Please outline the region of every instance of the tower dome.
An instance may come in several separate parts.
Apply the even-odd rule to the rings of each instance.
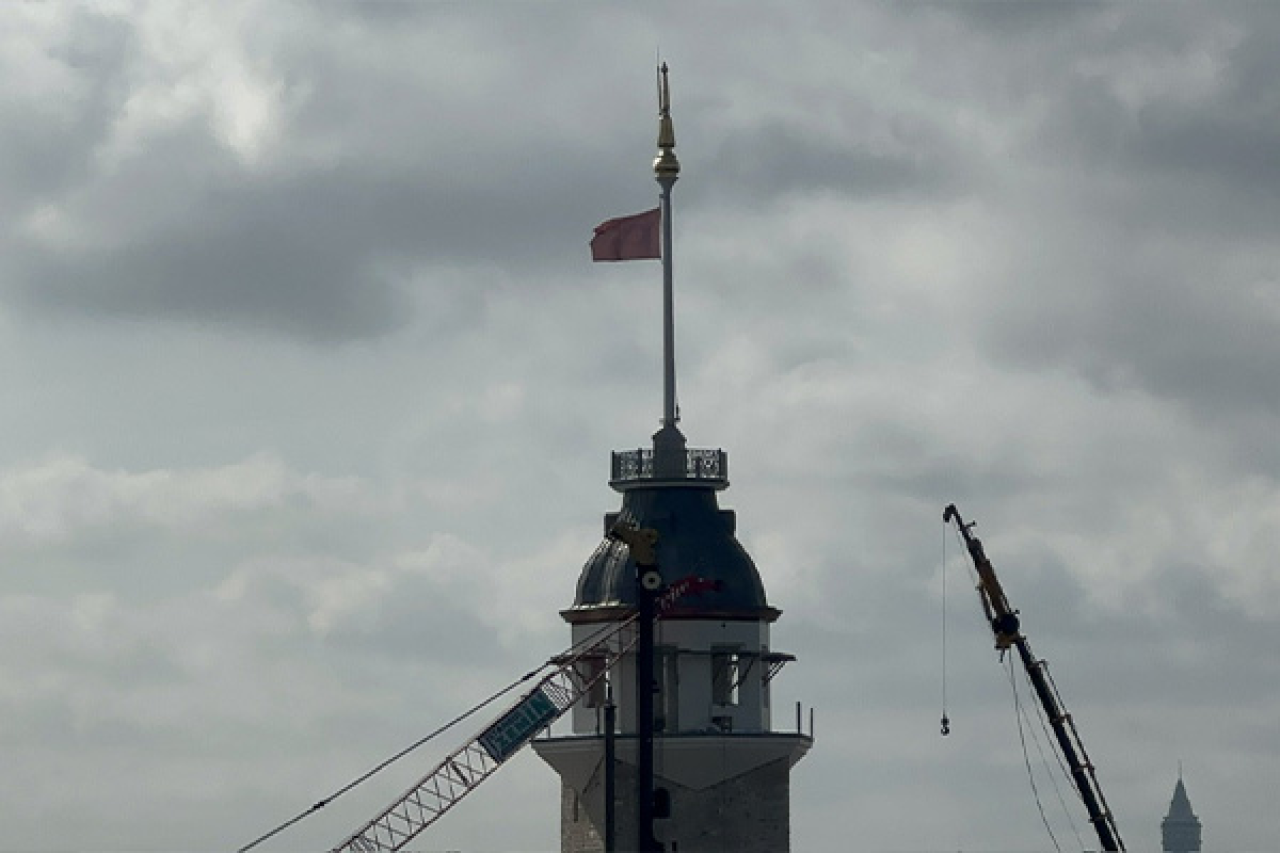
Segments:
[[[716,492],[728,485],[723,473],[728,459],[723,451],[687,450],[684,476],[659,478],[645,474],[645,451],[629,451],[614,455],[613,487],[623,493],[622,511],[607,513],[604,518],[604,537],[586,562],[579,577],[573,606],[562,614],[571,623],[614,619],[620,611],[635,608],[635,567],[626,544],[608,535],[618,522],[658,531],[657,560],[669,581],[691,576],[711,583],[709,589],[676,605],[664,618],[704,618],[775,621],[780,612],[768,604],[764,586],[754,561],[736,538],[736,513],[719,507]],[[710,459],[715,464],[701,465],[699,459]]]

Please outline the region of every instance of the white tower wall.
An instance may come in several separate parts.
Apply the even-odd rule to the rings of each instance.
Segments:
[[[659,732],[765,732],[771,728],[769,677],[773,659],[769,647],[769,627],[768,623],[719,620],[660,620],[655,630],[657,693],[655,700],[656,717],[662,721]],[[608,677],[616,705],[623,710],[618,719],[619,732],[629,734],[636,732],[634,656],[629,654],[614,666]],[[570,715],[574,734],[595,734],[602,725],[601,712],[605,690],[601,687],[575,705]],[[605,626],[599,623],[574,625],[572,635],[574,644],[587,643]]]

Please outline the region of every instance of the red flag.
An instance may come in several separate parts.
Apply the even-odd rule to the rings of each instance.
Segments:
[[[660,258],[660,208],[656,208],[639,214],[609,220],[596,227],[591,243],[592,261],[616,261]]]

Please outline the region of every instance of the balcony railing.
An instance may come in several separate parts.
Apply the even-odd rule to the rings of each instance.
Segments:
[[[650,449],[639,448],[634,450],[612,452],[611,481],[614,485],[647,481],[691,481],[724,487],[728,481],[728,462],[727,453],[721,449],[685,449],[684,454],[684,463],[682,471],[677,457],[675,467],[666,470],[656,469],[654,452]]]

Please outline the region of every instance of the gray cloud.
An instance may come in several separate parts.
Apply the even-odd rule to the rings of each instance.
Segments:
[[[713,171],[706,179],[707,190],[713,193],[737,197],[776,200],[797,193],[835,193],[865,200],[887,195],[932,195],[949,191],[964,163],[959,151],[944,148],[933,129],[922,123],[903,122],[891,131],[895,139],[878,150],[875,141],[816,139],[811,131],[768,124],[755,129],[753,135],[731,137],[717,153]]]
[[[723,4],[635,9],[246,3],[217,9],[168,2],[122,10],[34,6],[0,35],[0,275],[0,376],[12,405],[0,408],[0,641],[0,739],[6,759],[0,806],[11,846],[227,850],[283,820],[566,645],[559,615],[617,497],[606,485],[608,451],[647,441],[660,409],[658,264],[589,265],[585,245],[595,222],[653,204],[653,45],[671,61],[682,176],[676,195],[677,341],[683,425],[693,444],[729,449],[739,531],[782,615],[773,642],[800,657],[775,682],[775,715],[789,720],[794,699],[817,705],[818,745],[794,773],[794,850],[837,849],[853,822],[870,850],[1029,849],[1047,844],[1025,778],[1009,693],[956,547],[948,548],[948,688],[955,733],[940,739],[941,505],[955,499],[973,519],[1081,727],[1131,850],[1154,849],[1179,760],[1216,850],[1262,850],[1275,836],[1274,665],[1256,656],[1275,645],[1280,470],[1272,376],[1276,374],[1270,72],[1276,22],[1269,8],[1066,4],[865,7],[810,2],[746,14]],[[444,849],[554,849],[559,800],[552,773],[527,755],[488,782],[425,843]],[[327,849],[432,763],[426,754],[280,840],[273,850]]]
[[[57,69],[83,90],[77,128],[56,116],[43,117],[15,153],[19,165],[8,183],[26,204],[24,229],[10,246],[8,293],[18,304],[49,310],[140,317],[152,316],[287,332],[305,339],[338,341],[386,334],[403,324],[411,303],[404,290],[436,287],[444,270],[489,264],[495,249],[536,268],[583,252],[591,226],[614,210],[607,188],[620,186],[617,171],[588,156],[575,125],[563,122],[552,139],[514,141],[495,115],[472,112],[452,88],[459,78],[406,77],[375,66],[353,79],[339,43],[311,53],[298,75],[277,71],[257,82],[275,102],[266,106],[279,138],[252,144],[269,146],[267,167],[238,151],[221,112],[239,109],[238,93],[185,68],[174,78],[140,81],[138,60],[124,61],[131,33],[122,22],[75,18]],[[184,86],[211,88],[186,118],[176,120],[162,111],[149,127],[136,104],[181,97]],[[45,176],[43,184],[23,186],[27,175]],[[138,127],[139,145],[121,127]],[[100,232],[87,242],[78,236],[90,228]]]

